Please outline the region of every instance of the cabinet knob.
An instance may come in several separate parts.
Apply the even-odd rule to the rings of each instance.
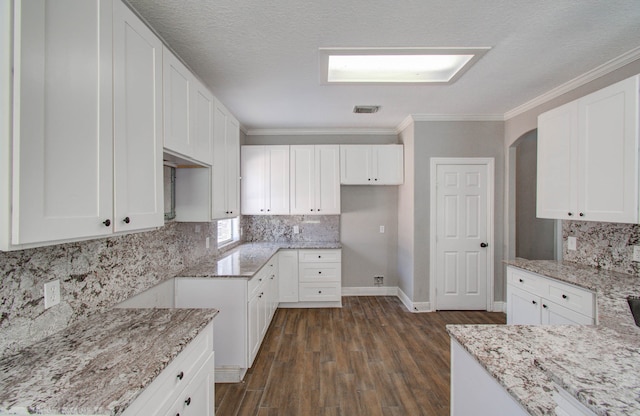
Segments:
[[[318,271],[318,274],[322,274],[322,272],[320,271]]]
[[[568,212],[568,216],[573,216],[573,213],[572,212]]]
[[[267,212],[270,212],[270,209],[267,209]]]
[[[563,294],[562,297],[563,299],[567,299],[567,295],[565,294]]]
[[[523,283],[523,279],[519,279],[519,282],[522,283]]]
[[[537,302],[534,300],[532,300],[532,304],[537,305]]]
[[[368,178],[368,181],[371,181],[371,178]]]
[[[129,224],[131,222],[130,217],[129,218],[128,216],[124,218],[123,221],[124,223]]]
[[[260,209],[260,212],[264,212],[264,209]]]
[[[313,210],[315,209],[310,209],[311,212],[315,211]]]
[[[480,245],[480,247],[485,248],[488,246],[488,243],[482,242]]]
[[[541,305],[544,306],[542,307],[546,309],[549,307],[545,304]]]
[[[103,221],[103,224],[107,227],[108,227],[112,224],[111,223],[110,219],[105,219],[107,220]]]
[[[318,209],[316,210],[319,212],[322,210]]]
[[[321,259],[321,255],[318,255],[318,258]]]
[[[579,216],[581,217],[584,217],[585,215],[585,214],[581,212],[580,214],[579,212]]]
[[[178,379],[181,380],[183,379],[184,375],[185,374],[181,371],[177,376]]]
[[[375,177],[374,181],[378,181],[377,177],[376,179]]]
[[[317,292],[320,294],[323,292],[320,290]]]
[[[185,400],[185,403],[188,407],[191,403],[191,398],[189,397]]]

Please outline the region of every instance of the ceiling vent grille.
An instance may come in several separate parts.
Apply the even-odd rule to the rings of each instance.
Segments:
[[[353,110],[353,113],[360,114],[370,114],[378,112],[381,106],[377,106],[373,105],[375,106],[355,106]]]

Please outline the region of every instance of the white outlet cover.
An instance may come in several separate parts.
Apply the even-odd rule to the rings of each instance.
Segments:
[[[380,233],[385,233],[385,227],[384,225],[380,225],[379,230]]]
[[[293,234],[299,234],[299,227],[298,225],[294,225],[293,228]]]
[[[640,246],[636,246],[633,246],[633,256],[632,261],[636,262],[640,262]]]
[[[56,280],[45,283],[44,288],[44,300],[45,306],[44,304],[45,309],[56,305],[60,303],[60,279]]]
[[[567,240],[567,246],[568,250],[575,251],[577,248],[577,241],[576,237],[569,236]]]

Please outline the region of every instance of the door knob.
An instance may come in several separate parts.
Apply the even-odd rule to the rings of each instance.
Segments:
[[[483,242],[479,245],[483,248],[486,248],[488,245],[488,243]]]

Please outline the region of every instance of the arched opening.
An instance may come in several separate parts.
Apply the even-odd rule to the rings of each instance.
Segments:
[[[518,138],[513,144],[510,152],[512,156],[514,177],[514,189],[512,205],[514,209],[514,228],[515,256],[533,260],[558,259],[559,253],[557,241],[557,237],[560,225],[556,220],[536,218],[537,136],[537,130],[532,130]]]

